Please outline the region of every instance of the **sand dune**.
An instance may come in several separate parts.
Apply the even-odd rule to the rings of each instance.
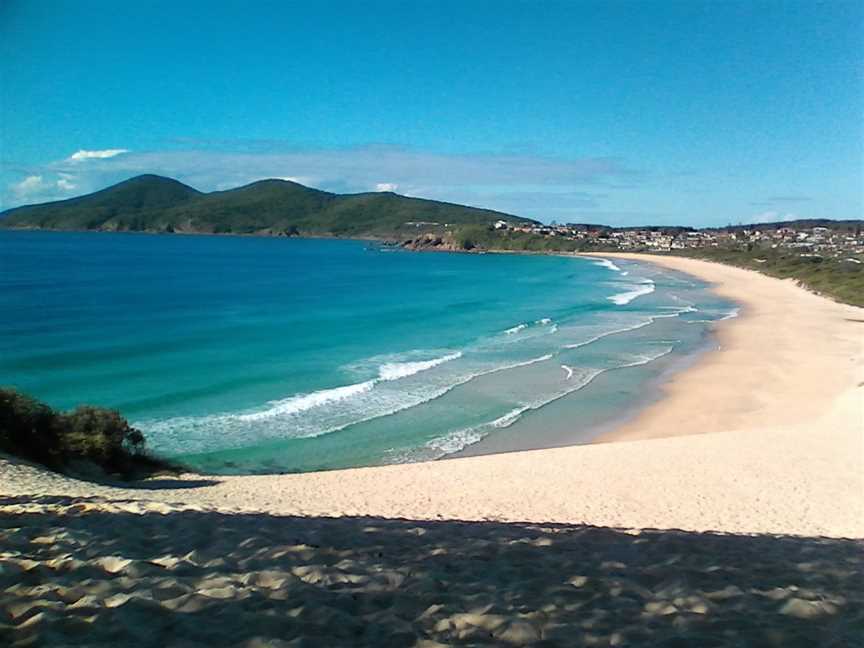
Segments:
[[[609,645],[782,646],[853,645],[864,616],[861,544],[846,540],[622,530],[581,526],[357,518],[282,517],[259,513],[231,514],[195,507],[134,501],[60,497],[0,498],[1,602],[8,616],[0,625],[0,638],[11,645],[258,646],[431,646],[451,645],[548,646]]]

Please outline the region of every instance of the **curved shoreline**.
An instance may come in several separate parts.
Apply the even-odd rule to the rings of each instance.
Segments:
[[[544,423],[528,423],[519,430],[508,428],[486,436],[477,442],[438,460],[443,460],[515,452],[566,447],[606,442],[613,439],[609,438],[663,399],[665,386],[675,377],[689,370],[718,349],[716,330],[737,317],[709,322],[709,335],[698,346],[683,353],[675,351],[657,375],[646,377],[637,396],[617,410],[588,425],[575,424],[566,429],[558,429],[544,430]],[[591,398],[580,390],[536,409],[533,414],[544,412],[548,406],[567,406],[569,411],[575,414],[579,412],[579,403],[573,401],[573,396]],[[588,391],[620,370],[627,370],[631,367],[620,367],[602,371],[584,386]],[[600,260],[614,255],[600,253],[556,254],[568,258],[579,257]],[[731,303],[738,312],[744,304],[729,295],[719,295]],[[634,255],[630,260],[652,265],[652,259],[646,255]],[[602,335],[602,339],[620,333],[629,333],[631,328]],[[676,272],[692,278],[700,278],[676,268]],[[607,385],[604,389],[621,391],[617,385]],[[710,285],[704,290],[717,294]]]
[[[711,262],[682,257],[620,253],[602,256],[639,260],[687,273],[710,282],[715,293],[742,305],[738,317],[716,323],[715,332],[719,347],[718,352],[704,354],[693,366],[672,376],[661,386],[663,397],[632,420],[598,438],[597,442],[624,441],[685,435],[695,433],[712,433],[747,428],[797,425],[825,414],[839,395],[856,387],[863,377],[864,327],[864,310],[826,299],[797,286],[793,282],[776,279],[751,271]]]
[[[676,528],[688,530],[854,537],[864,537],[864,468],[861,372],[864,311],[810,294],[790,283],[748,271],[690,259],[642,257],[644,261],[669,264],[716,284],[716,289],[745,304],[747,314],[718,327],[723,351],[712,353],[668,382],[665,397],[604,439],[620,441],[431,462],[302,474],[213,478],[214,484],[195,484],[200,475],[118,489],[81,482],[0,458],[0,494],[122,497],[305,516],[372,516],[390,518],[558,522],[629,528]]]

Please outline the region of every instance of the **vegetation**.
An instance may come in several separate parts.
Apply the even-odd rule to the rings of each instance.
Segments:
[[[850,261],[845,258],[822,257],[818,255],[802,256],[798,251],[753,247],[749,250],[745,248],[721,248],[692,248],[674,251],[679,255],[709,260],[758,271],[771,276],[783,279],[793,279],[812,291],[829,296],[839,301],[864,307],[864,263]]]
[[[126,479],[142,477],[161,471],[177,472],[180,466],[149,454],[146,450],[144,434],[131,426],[117,411],[89,406],[81,406],[70,412],[57,412],[44,403],[11,389],[0,388],[0,450],[60,472],[91,472],[93,467],[97,467],[107,475],[118,475]]]
[[[584,244],[578,241],[556,237],[549,237],[531,233],[508,230],[495,230],[494,228],[474,225],[458,228],[453,232],[453,238],[456,248],[467,251],[480,250],[526,252],[571,252],[578,251],[584,248]]]
[[[69,230],[137,231],[167,233],[255,234],[277,236],[310,235],[387,237],[405,235],[416,231],[416,222],[443,225],[487,225],[503,218],[513,223],[534,221],[493,211],[382,192],[341,195],[325,192],[284,180],[264,180],[231,190],[204,194],[173,179],[144,174],[98,192],[68,200],[15,208],[0,214],[0,227]]]

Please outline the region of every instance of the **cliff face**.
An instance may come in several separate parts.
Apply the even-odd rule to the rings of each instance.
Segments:
[[[423,251],[435,250],[440,251],[469,251],[471,248],[466,248],[458,244],[449,233],[441,235],[428,233],[419,235],[417,237],[405,240],[400,243],[401,247],[408,250]]]

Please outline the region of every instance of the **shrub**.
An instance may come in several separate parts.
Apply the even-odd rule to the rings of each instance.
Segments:
[[[115,410],[82,405],[70,412],[57,412],[45,404],[13,389],[0,389],[0,450],[43,465],[57,471],[73,471],[80,462],[88,462],[111,474],[118,474],[126,478],[142,476],[160,471],[179,471],[180,466],[149,454],[146,450],[145,438],[141,431],[134,428]]]
[[[73,411],[59,415],[57,421],[63,433],[61,437],[62,444],[70,455],[81,457],[99,464],[114,463],[121,461],[126,454],[138,454],[143,448],[143,434],[130,426],[126,420],[117,411],[88,406],[80,406]]]
[[[54,457],[57,450],[57,439],[55,421],[56,415],[50,407],[30,397],[9,389],[0,389],[0,449],[48,465],[55,462]]]
[[[489,238],[489,229],[482,226],[465,226],[456,230],[454,234],[454,239],[459,249],[469,251],[482,246],[485,240]]]

